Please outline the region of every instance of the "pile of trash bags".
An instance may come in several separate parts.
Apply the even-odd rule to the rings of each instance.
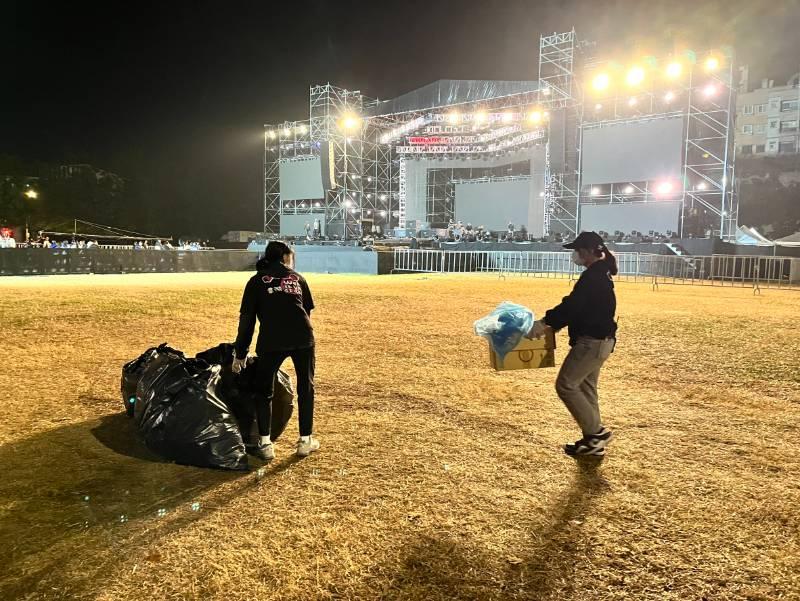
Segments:
[[[188,358],[183,353],[164,344],[149,349],[122,368],[121,393],[126,413],[135,420],[139,434],[148,448],[164,458],[182,464],[236,470],[249,469],[245,446],[258,435],[255,414],[256,402],[263,402],[263,394],[256,386],[257,357],[252,359],[240,374],[234,374],[231,369],[234,353],[233,344],[224,343]],[[288,375],[280,370],[275,381],[275,392],[272,403],[271,439],[276,440],[284,430],[293,412],[293,388]]]
[[[501,360],[512,350],[516,347],[525,335],[529,333],[535,320],[534,313],[526,307],[507,301],[503,301],[489,315],[474,322],[474,328],[475,334],[487,338],[493,349]]]

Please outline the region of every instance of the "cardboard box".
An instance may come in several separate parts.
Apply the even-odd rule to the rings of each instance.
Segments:
[[[490,364],[495,370],[500,371],[520,369],[529,369],[551,367],[555,367],[555,350],[556,346],[555,335],[551,329],[542,338],[530,340],[524,337],[520,343],[501,360],[489,344]]]

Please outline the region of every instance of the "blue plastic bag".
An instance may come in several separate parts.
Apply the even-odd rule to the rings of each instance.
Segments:
[[[515,348],[521,340],[531,329],[535,320],[534,313],[529,309],[521,305],[508,301],[504,301],[489,315],[474,322],[474,329],[475,333],[488,339],[493,349],[502,360],[506,354]]]

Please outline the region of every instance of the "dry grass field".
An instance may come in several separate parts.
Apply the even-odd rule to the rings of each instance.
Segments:
[[[137,443],[118,393],[121,364],[163,340],[190,354],[234,337],[241,289],[249,273],[77,276],[0,279],[0,319],[5,340],[0,377],[0,599],[211,600],[411,599],[654,600],[800,599],[800,292],[768,291],[757,297],[748,290],[618,284],[620,341],[600,380],[604,418],[619,436],[603,462],[574,462],[558,446],[579,434],[554,392],[555,369],[496,374],[489,369],[485,342],[471,334],[471,323],[505,299],[521,302],[541,313],[569,290],[565,281],[487,276],[310,276],[317,303],[318,383],[316,430],[322,451],[300,462],[290,456],[297,418],[277,446],[277,460],[243,475],[161,463]],[[557,363],[565,356],[566,336],[561,334]]]

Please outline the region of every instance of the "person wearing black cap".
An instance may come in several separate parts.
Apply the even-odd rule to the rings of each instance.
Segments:
[[[612,437],[612,432],[602,424],[598,400],[597,385],[601,368],[615,348],[617,325],[615,321],[616,301],[612,276],[618,273],[616,259],[596,232],[581,232],[573,242],[565,244],[563,248],[572,249],[572,262],[586,268],[580,276],[571,293],[557,306],[547,311],[543,319],[535,322],[529,337],[540,337],[548,327],[556,331],[568,326],[570,350],[559,372],[556,382],[556,391],[581,429],[583,438],[563,447],[568,456],[586,455],[603,456]]]
[[[294,251],[282,241],[271,241],[267,246],[264,257],[256,264],[257,272],[246,284],[241,304],[239,327],[235,347],[235,357],[232,368],[235,373],[240,373],[246,364],[248,350],[254,331],[256,319],[261,323],[256,348],[258,359],[256,377],[265,397],[255,408],[260,438],[259,444],[247,446],[247,452],[268,461],[274,458],[274,449],[270,436],[272,398],[274,393],[274,380],[281,365],[290,356],[296,370],[300,437],[296,447],[296,455],[304,457],[319,449],[319,441],[312,436],[314,403],[315,340],[310,318],[314,305],[310,290],[304,278],[292,269]]]

